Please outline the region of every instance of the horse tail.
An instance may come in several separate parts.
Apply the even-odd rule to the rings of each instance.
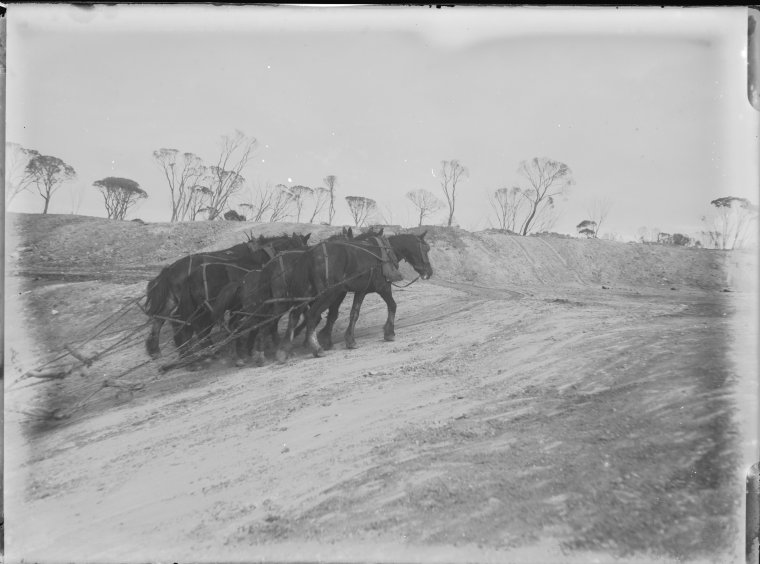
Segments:
[[[240,295],[241,281],[232,281],[224,286],[216,297],[212,313],[212,318],[215,323],[224,317],[225,312],[238,302],[240,299]]]
[[[164,268],[158,276],[149,282],[147,288],[146,311],[149,316],[153,316],[161,312],[165,308],[170,292],[169,274],[167,268]]]

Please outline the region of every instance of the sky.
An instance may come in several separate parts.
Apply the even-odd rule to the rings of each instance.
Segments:
[[[405,193],[424,188],[443,198],[438,170],[442,160],[458,159],[469,171],[459,185],[455,221],[468,231],[497,226],[487,195],[521,181],[516,169],[523,160],[544,156],[568,164],[576,184],[556,205],[560,216],[552,231],[573,234],[593,203],[604,200],[611,204],[605,230],[629,241],[643,225],[672,233],[696,234],[713,198],[732,195],[758,202],[758,114],[747,101],[747,8],[551,8],[303,7],[143,5],[99,6],[87,9],[72,6],[11,4],[8,9],[6,140],[62,159],[77,170],[77,179],[63,186],[51,201],[50,212],[106,216],[102,198],[91,183],[108,175],[134,179],[149,194],[127,217],[166,222],[171,216],[168,186],[151,154],[159,148],[173,148],[212,161],[218,156],[220,139],[239,130],[257,139],[256,154],[243,172],[250,190],[267,183],[319,187],[326,175],[337,175],[337,224],[352,223],[344,196],[375,198],[389,224],[416,225],[416,214]],[[41,213],[43,198],[33,192],[14,199],[9,211]],[[440,212],[425,222],[441,224],[447,214]]]

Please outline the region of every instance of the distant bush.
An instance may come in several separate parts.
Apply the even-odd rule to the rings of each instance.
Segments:
[[[528,236],[544,236],[558,238],[570,239],[574,239],[575,237],[570,235],[554,232],[545,231],[538,233],[532,233]]]
[[[245,216],[244,216],[233,210],[229,210],[223,216],[225,220],[234,221],[244,221],[246,220]]]

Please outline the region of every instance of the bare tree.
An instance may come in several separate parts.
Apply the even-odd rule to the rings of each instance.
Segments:
[[[394,212],[391,206],[381,202],[378,202],[377,207],[373,211],[372,217],[368,216],[368,221],[374,221],[374,223],[384,225],[394,225]]]
[[[427,190],[421,189],[410,191],[406,194],[406,198],[410,200],[417,211],[418,217],[418,226],[421,226],[424,219],[428,217],[445,206],[434,194]]]
[[[281,221],[290,215],[292,204],[292,195],[288,187],[282,184],[278,184],[275,189],[272,196],[270,208],[271,212],[269,222],[277,222]]]
[[[511,188],[502,187],[495,191],[492,196],[489,196],[489,202],[496,215],[500,231],[507,231],[516,232],[518,228],[518,218],[520,213],[524,212],[526,200],[520,187],[514,186]]]
[[[296,212],[296,222],[300,224],[300,219],[303,207],[306,199],[313,194],[312,188],[300,185],[295,185],[288,189],[291,195],[292,204],[295,208]]]
[[[27,166],[32,158],[39,155],[38,151],[28,149],[17,143],[11,142],[6,142],[5,181],[5,198],[7,207],[17,195],[29,189],[33,178],[29,176],[26,171]]]
[[[358,196],[345,196],[346,200],[352,216],[355,222],[356,227],[360,227],[363,226],[369,214],[375,210],[377,206],[376,201],[369,198]]]
[[[83,186],[80,182],[70,186],[69,194],[70,196],[71,210],[70,214],[79,214],[80,209],[83,201],[84,193]]]
[[[640,242],[645,243],[650,243],[657,242],[661,232],[658,227],[653,227],[651,228],[644,226],[637,228],[637,235]]]
[[[208,206],[210,220],[216,219],[223,213],[231,196],[238,192],[243,186],[245,180],[241,173],[253,156],[253,151],[258,141],[254,138],[250,138],[240,131],[236,131],[234,136],[222,136],[220,153],[215,165],[209,167],[210,182],[207,186],[211,192]]]
[[[748,227],[758,218],[758,207],[745,198],[729,196],[718,198],[710,202],[715,208],[713,214],[702,217],[702,221],[707,225],[708,229],[704,234],[708,237],[710,246],[722,249],[742,248],[748,233]]]
[[[171,198],[172,212],[170,222],[186,220],[189,210],[193,207],[187,200],[192,199],[191,188],[202,184],[204,177],[208,175],[208,170],[199,157],[189,152],[181,153],[176,149],[161,148],[153,152],[153,157],[168,183]],[[194,215],[198,213],[197,208]]]
[[[440,183],[448,204],[449,212],[447,225],[451,227],[454,215],[456,203],[456,193],[457,185],[463,175],[467,176],[468,172],[466,168],[459,163],[458,160],[441,161],[440,176]]]
[[[123,220],[129,208],[135,205],[139,199],[147,198],[148,196],[146,192],[140,188],[138,183],[130,179],[115,177],[108,177],[94,182],[93,185],[100,191],[103,196],[106,210],[109,219]]]
[[[329,190],[321,187],[313,188],[312,196],[314,201],[314,209],[308,223],[313,223],[319,214],[321,213],[325,206],[330,200],[331,194]]]
[[[274,191],[271,183],[267,182],[263,187],[259,181],[254,188],[248,187],[247,190],[249,202],[240,204],[240,206],[248,209],[251,221],[258,222],[264,221],[264,216],[271,207]]]
[[[186,218],[192,221],[196,221],[199,213],[203,210],[208,210],[208,203],[212,194],[210,188],[206,186],[198,184],[189,188],[183,209],[182,219]]]
[[[603,222],[605,221],[612,207],[612,202],[605,198],[596,198],[586,208],[588,219],[595,223],[593,237],[597,238]]]
[[[38,192],[44,201],[44,205],[43,214],[47,214],[50,201],[53,195],[61,186],[65,182],[76,178],[76,170],[58,157],[36,154],[29,161],[25,169],[26,175],[30,178],[30,182],[34,184]]]
[[[334,175],[327,175],[323,180],[327,189],[329,193],[328,221],[328,224],[331,225],[335,214],[335,186],[337,182],[337,177]]]
[[[552,218],[554,211],[554,202],[557,197],[563,194],[574,182],[570,168],[566,164],[544,157],[540,158],[534,158],[529,161],[522,161],[517,172],[526,178],[529,185],[522,190],[529,206],[528,215],[522,223],[520,230],[521,235],[527,235],[531,230],[550,227],[557,218]]]

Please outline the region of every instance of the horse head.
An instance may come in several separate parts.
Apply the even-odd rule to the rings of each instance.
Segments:
[[[308,241],[312,233],[308,233],[305,235],[301,235],[294,232],[292,236],[292,240],[295,248],[308,248]]]
[[[420,235],[410,234],[395,235],[388,238],[391,245],[399,258],[406,260],[420,276],[424,280],[428,279],[433,275],[433,270],[428,255],[430,250],[430,246],[425,240],[426,231]]]

